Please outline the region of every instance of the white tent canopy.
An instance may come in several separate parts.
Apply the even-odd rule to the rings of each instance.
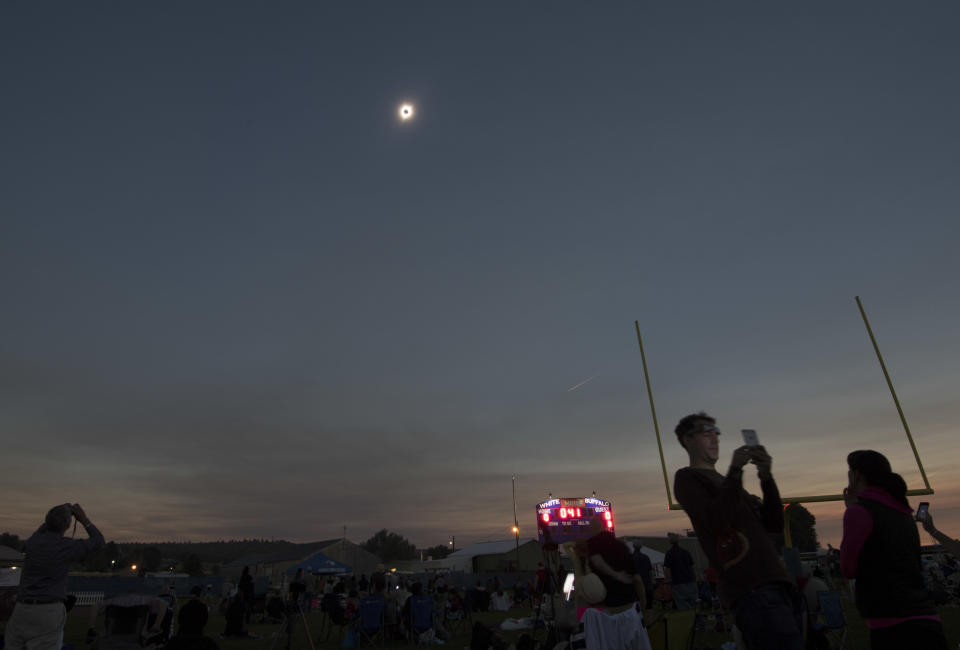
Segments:
[[[446,563],[446,568],[453,570],[458,570],[472,573],[474,557],[486,555],[497,555],[513,551],[517,546],[518,542],[514,539],[474,543],[456,551],[439,562]],[[528,538],[518,540],[521,546],[535,540]]]
[[[665,558],[665,553],[656,550],[646,546],[643,546],[640,551],[649,557],[653,565],[662,564]],[[633,541],[628,543],[632,553],[635,549]]]
[[[15,549],[5,545],[0,545],[0,566],[9,566],[21,564],[23,560],[23,554]]]

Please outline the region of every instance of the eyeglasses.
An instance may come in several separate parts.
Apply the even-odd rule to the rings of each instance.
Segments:
[[[718,436],[722,435],[720,429],[714,425],[708,424],[704,424],[697,429],[690,433],[694,434],[705,435],[714,434]]]

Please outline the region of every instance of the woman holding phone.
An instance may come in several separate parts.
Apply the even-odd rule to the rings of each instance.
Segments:
[[[930,514],[928,509],[921,515],[919,507],[917,519],[926,531],[943,546],[945,550],[956,557],[960,557],[960,540],[952,538],[937,529],[934,523],[932,514]]]
[[[848,454],[848,487],[843,491],[847,507],[843,520],[843,538],[840,551],[841,569],[846,578],[856,578],[855,593],[856,605],[870,632],[871,650],[881,650],[909,647],[946,650],[947,646],[939,615],[924,585],[920,556],[920,541],[910,506],[906,497],[906,484],[900,475],[893,473],[888,460],[877,451],[861,450]]]

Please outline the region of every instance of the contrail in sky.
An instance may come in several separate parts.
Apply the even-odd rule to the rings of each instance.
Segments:
[[[596,378],[598,376],[592,376],[586,379],[567,389],[567,392],[572,392]]]

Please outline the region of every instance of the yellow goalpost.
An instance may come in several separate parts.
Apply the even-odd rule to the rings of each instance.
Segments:
[[[929,495],[934,493],[923,467],[922,462],[901,406],[866,314],[859,296],[855,299],[870,339],[875,351],[916,461],[924,484],[924,488],[908,490],[906,494],[910,496]],[[641,355],[643,370],[657,442],[669,508],[671,510],[683,510],[682,505],[673,501],[663,450],[660,430],[654,402],[641,334],[638,321],[634,321]],[[782,502],[787,505],[818,502],[843,501],[844,498],[842,494],[782,497]],[[785,514],[785,534],[788,546],[790,546],[789,530],[788,525],[791,508],[787,508]]]

